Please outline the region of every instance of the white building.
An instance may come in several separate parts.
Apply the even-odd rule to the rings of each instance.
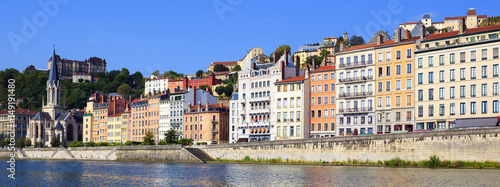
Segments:
[[[276,101],[273,110],[273,114],[271,120],[275,125],[275,140],[296,139],[300,139],[309,138],[310,132],[309,126],[310,122],[310,104],[309,100],[310,96],[310,82],[307,80],[307,76],[298,76],[289,78],[275,83],[277,87],[276,94],[275,92],[273,102]]]
[[[169,81],[168,77],[159,78],[152,76],[152,79],[150,79],[145,81],[145,85],[144,94],[147,95],[153,95],[156,93],[162,93],[162,92],[167,90],[168,89]]]
[[[230,120],[229,139],[229,143],[236,143],[236,142],[238,139],[238,132],[237,128],[241,118],[239,115],[239,107],[240,105],[238,99],[238,92],[234,92],[230,101]]]
[[[242,69],[238,74],[239,78],[238,85],[238,98],[239,108],[241,108],[240,117],[241,117],[240,122],[237,127],[238,134],[237,137],[239,142],[264,141],[274,140],[274,128],[275,124],[271,121],[271,116],[276,114],[271,110],[276,101],[274,99],[274,94],[276,90],[274,83],[300,74],[303,75],[304,71],[295,66],[290,55],[285,50],[285,54],[280,59],[270,63],[258,64],[254,60],[250,60]],[[255,129],[259,130],[255,134]]]

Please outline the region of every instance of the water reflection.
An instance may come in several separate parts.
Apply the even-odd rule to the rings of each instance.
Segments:
[[[456,169],[399,168],[369,167],[343,167],[321,166],[287,165],[229,164],[178,164],[156,163],[113,162],[105,161],[64,161],[42,160],[18,160],[16,164],[17,177],[15,181],[1,179],[0,186],[122,186],[498,186],[500,182],[500,170]],[[0,175],[7,176],[8,170],[0,170]],[[7,160],[0,160],[4,164]]]

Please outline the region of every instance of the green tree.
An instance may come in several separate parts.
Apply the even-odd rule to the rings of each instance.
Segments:
[[[320,52],[320,56],[319,56],[317,61],[318,61],[319,64],[321,64],[326,57],[327,56],[331,53],[329,52],[331,51],[323,50]]]
[[[30,138],[26,138],[25,141],[25,146],[27,147],[31,147],[32,145],[31,139]]]
[[[215,90],[218,95],[222,95],[223,94],[225,89],[224,86],[218,86]]]
[[[288,45],[285,44],[280,46],[275,50],[274,54],[275,52],[275,57],[279,59],[279,57],[280,59],[282,55],[283,56],[285,50],[289,51],[289,52],[291,51],[291,47]]]
[[[345,43],[345,44],[349,45],[349,38],[344,39],[343,36],[339,36],[336,43],[335,42],[335,46],[339,47],[341,42]]]
[[[500,16],[492,16],[494,17],[489,17],[482,21],[481,22],[479,25],[479,27],[493,25],[499,24],[500,22]]]
[[[233,69],[232,71],[241,71],[241,66],[238,64],[236,64]]]
[[[145,135],[143,139],[142,145],[155,145],[154,134],[152,132],[148,131]]]
[[[50,143],[52,147],[60,147],[62,145],[61,141],[61,137],[58,133],[51,141]]]
[[[208,88],[208,91],[211,95],[212,93],[212,89],[207,85],[203,85],[199,86],[200,89],[205,90]]]
[[[449,32],[452,31],[451,27],[447,27],[445,28],[444,28],[440,31],[443,33]]]
[[[353,46],[365,44],[365,41],[363,37],[361,36],[359,36],[353,35],[350,40],[349,42],[351,46]]]
[[[165,135],[165,139],[166,143],[176,143],[177,139],[177,137],[175,129],[171,129],[164,134]]]
[[[216,64],[213,68],[213,72],[220,72],[229,71],[229,68],[225,67],[225,66],[220,64]]]
[[[231,84],[227,84],[229,85],[224,86],[223,92],[225,96],[229,96],[228,97],[232,95],[233,91],[233,85]]]
[[[121,72],[120,73],[120,74],[125,75],[127,75],[127,77],[130,73],[128,69],[126,68],[122,68]]]
[[[196,73],[196,77],[202,77],[204,72],[203,70],[198,70]]]
[[[430,27],[426,27],[426,30],[430,33],[428,34],[432,34],[437,30],[439,30],[437,28],[433,26],[428,26]]]
[[[123,83],[123,84],[119,86],[117,90],[118,94],[122,95],[123,96],[125,97],[123,98],[128,98],[133,92],[133,91],[129,85],[125,83]]]
[[[153,75],[159,77],[160,77],[160,73],[159,70],[154,71],[151,75]]]
[[[318,62],[318,56],[316,55],[312,55],[314,56],[308,56],[305,61],[305,64],[309,64],[312,68],[313,60],[316,59],[316,66],[319,65]]]

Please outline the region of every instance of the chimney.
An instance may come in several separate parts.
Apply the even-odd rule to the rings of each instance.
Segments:
[[[316,67],[316,60],[318,59],[314,58],[312,60],[312,68],[310,69],[314,70]]]
[[[405,32],[405,39],[409,39],[411,36],[410,35],[410,31],[409,30],[405,30],[404,34]]]
[[[208,111],[209,107],[209,104],[207,99],[206,101],[206,105],[205,106],[206,110],[204,111]]]
[[[202,111],[201,110],[201,101],[199,101],[198,104],[198,112]]]
[[[196,95],[197,89],[195,88],[192,89],[193,93],[193,103],[196,104],[197,99]]]
[[[281,69],[281,80],[284,80],[285,78],[285,64],[284,63],[286,62],[282,61],[280,63],[281,67],[280,65]]]
[[[396,43],[401,42],[401,31],[399,27],[397,28],[395,28],[394,33],[394,42]]]
[[[276,64],[278,60],[277,56],[276,58],[276,53],[273,53],[273,62],[274,60],[273,64]]]
[[[251,62],[252,64],[251,63],[252,67],[252,70],[256,70],[256,63],[255,62]]]
[[[300,57],[298,56],[296,56],[295,63],[296,72],[296,76],[299,76],[300,68]]]
[[[305,79],[308,79],[309,77],[309,64],[305,64]]]
[[[129,96],[129,101],[131,101],[131,96]]]
[[[379,45],[383,43],[383,36],[379,34],[378,36],[377,34],[377,45]]]
[[[285,66],[286,65],[288,65],[288,52],[285,48],[284,55]]]
[[[459,34],[463,34],[465,31],[465,23],[463,22],[465,22],[464,18],[459,18]]]
[[[344,51],[343,50],[347,49],[347,44],[345,44],[342,40],[340,43],[340,51]]]
[[[424,39],[425,31],[425,27],[422,23],[420,26],[420,39],[423,40]]]
[[[210,93],[209,92],[209,87],[207,85],[206,90],[206,92]]]
[[[189,101],[188,107],[188,111],[190,111],[192,107],[192,103],[190,102]]]

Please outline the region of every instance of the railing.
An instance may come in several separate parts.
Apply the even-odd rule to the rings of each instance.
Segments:
[[[339,68],[343,68],[358,67],[370,65],[374,64],[373,63],[373,61],[362,61],[360,62],[356,62],[343,64],[339,64]]]
[[[339,82],[343,83],[354,82],[361,82],[371,80],[373,80],[373,76],[363,76],[359,77],[347,78],[339,79]]]
[[[364,113],[373,111],[373,108],[365,107],[361,107],[363,108],[353,108],[339,109],[339,113]]]
[[[212,133],[213,132],[217,133],[218,131],[218,129],[212,129]]]
[[[358,97],[363,97],[372,96],[373,94],[373,92],[357,92],[353,93],[341,93],[339,94],[339,98],[343,98]]]

